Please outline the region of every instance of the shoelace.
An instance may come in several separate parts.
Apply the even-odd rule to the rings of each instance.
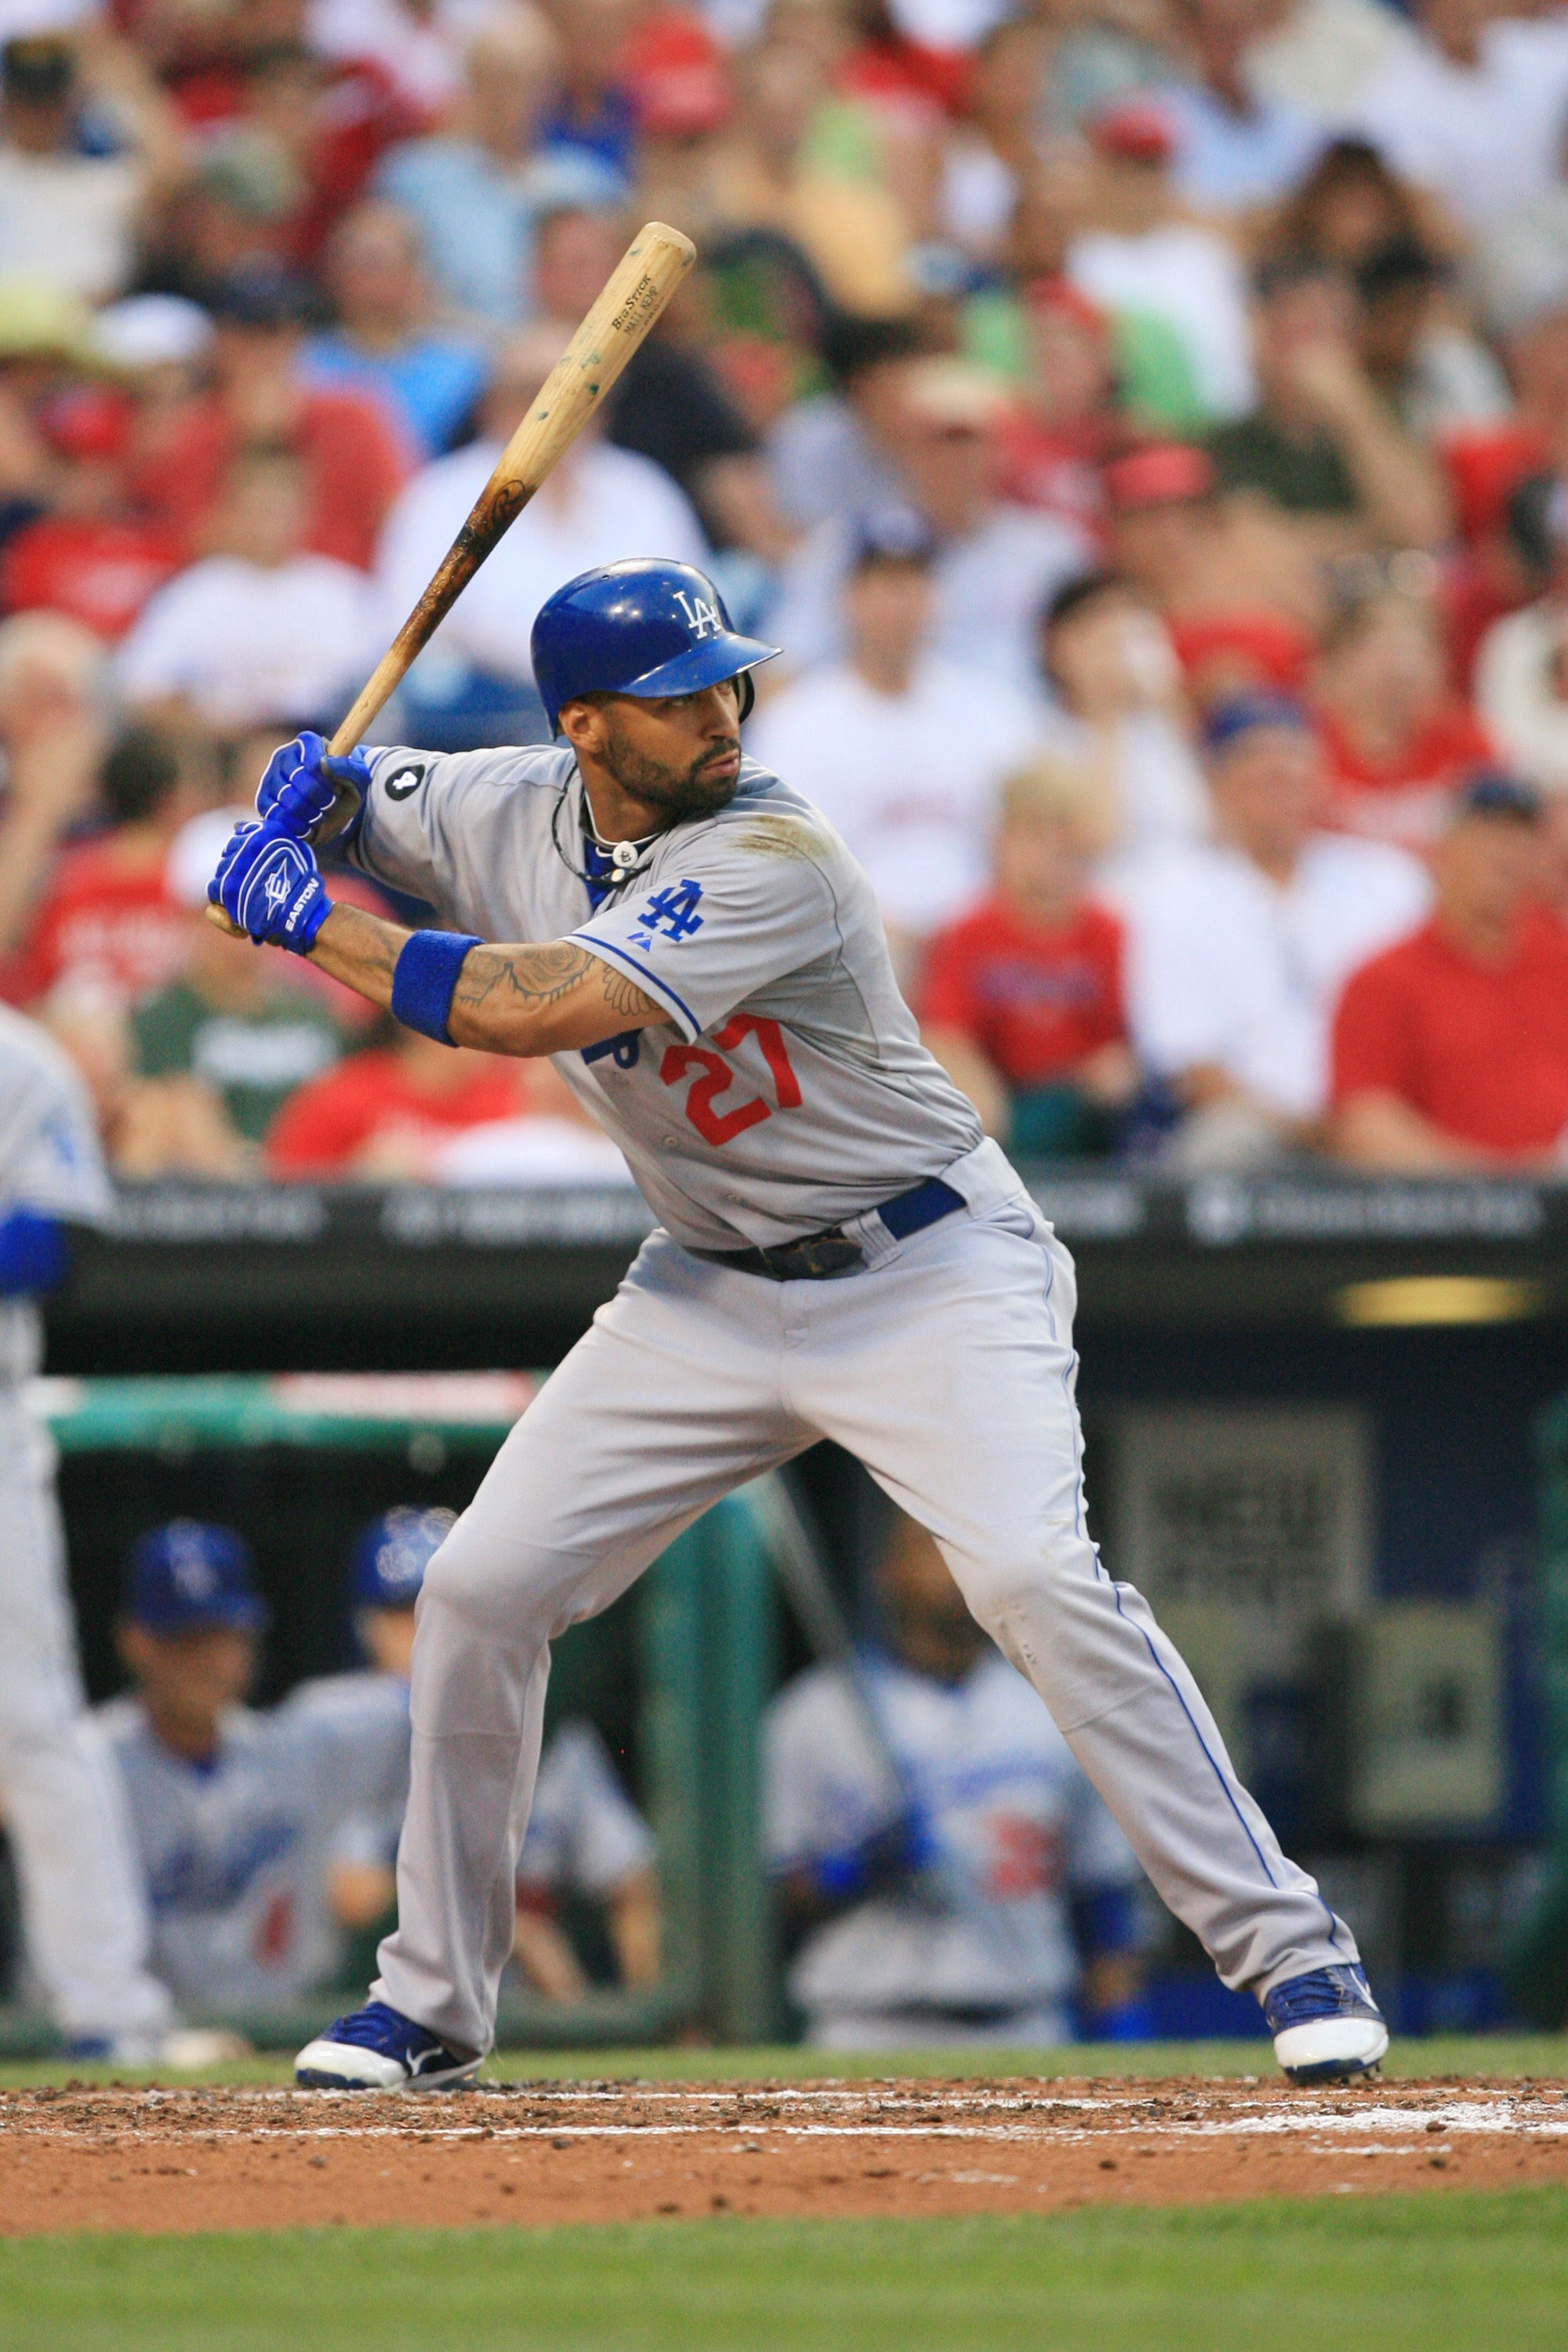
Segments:
[[[1275,2033],[1293,2025],[1331,2016],[1377,2012],[1364,1973],[1359,1967],[1349,1966],[1316,1970],[1272,1990],[1265,2003],[1267,2021]]]
[[[328,2038],[344,2045],[402,2051],[424,2036],[426,2031],[383,2002],[371,2002],[360,2011],[336,2020]]]

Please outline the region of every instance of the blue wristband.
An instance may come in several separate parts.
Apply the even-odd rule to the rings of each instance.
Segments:
[[[58,1286],[68,1269],[68,1249],[60,1223],[30,1208],[20,1207],[0,1217],[0,1297],[26,1294],[44,1294]]]
[[[461,966],[470,950],[482,943],[477,937],[450,934],[427,929],[413,933],[400,952],[394,972],[391,1010],[397,1022],[448,1045],[453,1044],[447,1029],[449,1013]]]

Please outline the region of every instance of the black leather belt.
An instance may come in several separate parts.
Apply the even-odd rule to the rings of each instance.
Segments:
[[[786,1244],[736,1252],[697,1251],[692,1254],[731,1270],[755,1275],[775,1281],[830,1279],[860,1269],[866,1262],[860,1244],[838,1227]],[[933,1178],[884,1202],[875,1212],[894,1239],[903,1240],[966,1206],[963,1196],[939,1178]]]

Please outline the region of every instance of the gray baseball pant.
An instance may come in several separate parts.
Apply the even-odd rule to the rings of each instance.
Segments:
[[[411,1790],[398,1856],[399,1926],[382,1946],[375,1994],[461,2050],[488,2050],[512,1934],[515,1865],[537,1769],[551,1639],[610,1605],[685,1528],[728,1491],[828,1436],[862,1461],[893,1501],[931,1531],[974,1615],[1037,1691],[1170,1908],[1201,1938],[1226,1985],[1262,1992],[1298,1973],[1358,1958],[1353,1937],[1280,1846],[1233,1770],[1215,1724],[1189,1672],[1134,1589],[1110,1580],[1086,1534],[1071,1260],[999,1156],[997,1192],[900,1244],[873,1213],[857,1222],[867,1269],[837,1279],[778,1283],[717,1266],[656,1233],[611,1300],[510,1433],[475,1498],[426,1571],[413,1664]]]

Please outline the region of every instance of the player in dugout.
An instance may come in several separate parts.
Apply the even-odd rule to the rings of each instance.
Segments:
[[[586,1717],[561,1723],[543,1747],[527,1832],[518,1863],[513,1959],[526,1984],[549,2000],[567,2003],[585,1994],[590,1981],[563,1914],[571,1902],[591,1906],[619,1983],[630,1989],[655,1983],[661,1960],[662,1909],[652,1833],[621,1786],[601,1734]],[[348,1596],[353,1635],[370,1672],[410,1680],[417,1597],[426,1568],[454,1523],[450,1510],[401,1506],[377,1517],[359,1532],[347,1564]],[[328,1900],[338,1923],[361,1940],[391,1925],[395,1914],[395,1857],[406,1798],[404,1785],[390,1802],[348,1815],[339,1827],[328,1867]]]
[[[870,885],[810,800],[742,752],[752,669],[778,649],[735,633],[714,583],[689,565],[639,558],[581,574],[546,600],[531,629],[532,668],[551,727],[564,744],[450,755],[379,746],[331,763],[313,735],[275,753],[258,792],[259,825],[237,828],[210,887],[215,905],[248,938],[302,953],[412,1027],[485,1052],[549,1056],[623,1152],[658,1223],[620,1288],[519,1421],[425,1578],[413,1662],[411,1790],[398,1859],[399,1916],[366,2004],[306,2045],[296,2063],[302,2083],[366,2090],[466,2082],[493,2044],[500,1981],[512,1946],[516,1860],[538,1762],[552,1638],[610,1604],[713,1500],[830,1436],[932,1532],[970,1610],[1039,1695],[1165,1901],[1205,1943],[1225,1984],[1257,1993],[1286,2071],[1313,2081],[1365,2072],[1388,2045],[1352,1937],[1241,1786],[1194,1678],[1137,1592],[1108,1576],[1086,1527],[1071,1260],[972,1106],[927,1051],[895,983]],[[444,929],[412,931],[331,899],[308,837],[345,792],[350,858],[378,880],[432,904]]]
[[[303,1683],[270,1711],[245,1706],[269,1617],[245,1541],[227,1527],[181,1519],[145,1532],[127,1558],[117,1642],[134,1688],[100,1707],[97,1717],[122,1779],[153,1914],[153,1965],[187,2011],[231,2016],[284,2009],[339,1974],[342,1935],[327,1897],[327,1864],[336,1829],[348,1811],[389,1806],[406,1782],[408,1732],[407,1685],[394,1675],[353,1675]]]
[[[1079,2030],[1092,2039],[1138,2039],[1145,2031],[1137,1889],[1142,1876],[1131,1851],[1037,1695],[1002,1657],[968,1609],[928,1531],[897,1513],[874,1579],[884,1638],[850,1669],[833,1664],[810,1668],[774,1700],[764,1727],[764,1837],[786,1924],[799,1938],[787,1985],[811,2042],[838,2048],[940,2045],[974,2040],[1025,2048],[1063,2042]]]

